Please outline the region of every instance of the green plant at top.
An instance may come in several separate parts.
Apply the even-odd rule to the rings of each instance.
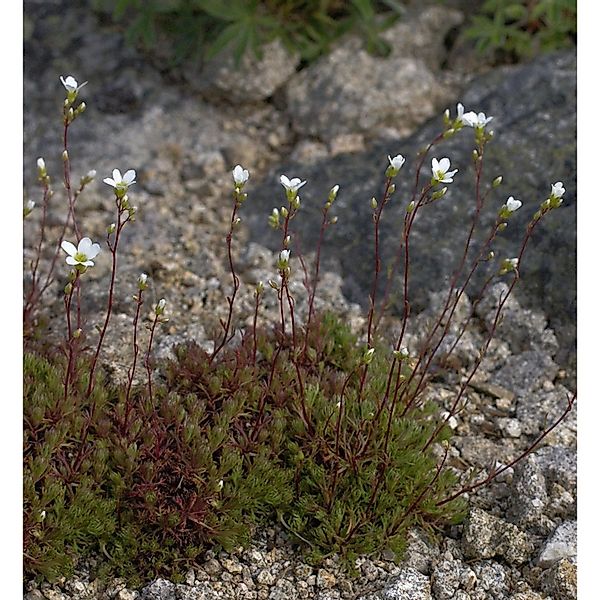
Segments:
[[[300,54],[303,60],[312,60],[327,51],[331,42],[349,30],[358,31],[365,41],[366,48],[371,52],[384,54],[390,49],[379,34],[403,13],[403,3],[397,0],[352,0],[348,2],[337,0],[232,0],[225,2],[218,0],[95,0],[94,5],[98,8],[112,8],[113,19],[127,22],[126,37],[131,43],[140,43],[149,50],[155,45],[159,30],[173,38],[174,46],[174,58],[177,62],[190,54],[209,59],[229,47],[238,63],[245,53],[252,53],[258,57],[262,56],[264,45],[276,39],[280,40],[289,51]]]
[[[464,34],[466,38],[474,40],[477,50],[501,60],[511,59],[516,60],[530,57],[538,53],[571,46],[576,42],[577,20],[577,11],[576,0],[486,0],[481,8],[480,14],[474,15]]]
[[[149,332],[142,345],[140,330],[149,278],[144,272],[133,282],[135,307],[131,332],[133,360],[125,382],[118,386],[104,379],[100,359],[115,300],[121,231],[138,213],[132,197],[137,175],[133,169],[103,179],[114,195],[116,221],[107,227],[105,243],[110,252],[111,267],[105,313],[96,334],[87,328],[82,308],[89,268],[93,269],[103,247],[82,234],[75,209],[78,195],[70,190],[71,170],[67,139],[68,127],[86,104],[76,104],[81,87],[73,77],[60,78],[65,88],[63,174],[69,209],[55,245],[42,234],[31,267],[30,289],[24,297],[24,317],[33,329],[45,283],[40,288],[41,250],[51,249],[50,275],[56,265],[56,246],[64,251],[68,271],[63,295],[67,338],[51,351],[27,336],[24,367],[24,512],[25,574],[46,579],[69,573],[77,561],[98,552],[105,558],[99,574],[118,574],[137,584],[158,575],[178,578],[210,545],[228,549],[248,541],[254,527],[276,517],[315,563],[336,552],[351,566],[356,555],[389,550],[401,558],[408,528],[417,524],[430,529],[461,519],[466,507],[464,494],[481,488],[532,451],[568,415],[574,400],[514,461],[464,479],[447,464],[452,418],[464,408],[466,391],[493,340],[507,300],[520,279],[520,268],[539,222],[563,203],[564,186],[558,181],[530,217],[514,257],[496,257],[492,246],[524,204],[510,195],[498,208],[494,222],[482,233],[481,212],[503,180],[500,175],[489,181],[484,171],[487,146],[493,138],[489,116],[458,107],[454,118],[446,110],[441,130],[419,154],[413,188],[397,233],[396,263],[388,273],[382,298],[380,223],[396,191],[395,181],[407,162],[403,155],[388,156],[380,196],[371,198],[374,247],[373,276],[365,328],[360,339],[335,317],[315,310],[322,242],[338,217],[332,215],[341,186],[332,186],[322,207],[322,220],[313,265],[308,265],[295,246],[294,222],[301,213],[300,191],[308,181],[280,175],[285,200],[267,218],[282,240],[268,285],[255,285],[253,322],[237,335],[237,299],[242,283],[236,269],[235,238],[248,197],[249,171],[238,164],[232,171],[231,212],[225,239],[232,286],[210,351],[193,344],[177,347],[174,359],[155,363],[152,345],[166,319],[167,301],[161,298],[152,308],[145,324]],[[444,141],[466,130],[473,133],[474,203],[465,220],[465,247],[451,273],[444,303],[413,349],[406,346],[411,317],[411,274],[415,261],[410,242],[423,210],[436,210],[458,173],[450,159],[435,152]],[[477,271],[487,274],[474,301],[479,302],[496,280],[508,278],[476,359],[469,365],[446,411],[426,397],[436,365],[447,362],[471,319],[458,320],[458,305]],[[395,273],[400,274],[402,309],[393,338],[379,330]],[[274,326],[258,326],[264,293],[275,293],[278,317]],[[42,229],[48,221],[49,176],[42,158],[36,163],[43,194]],[[309,308],[301,320],[291,282],[302,272]],[[450,348],[441,346],[454,322],[459,332]],[[145,371],[144,381],[134,385],[136,369]],[[23,214],[30,219],[35,207],[27,203]],[[80,189],[93,177],[90,171],[81,181]],[[69,229],[77,244],[64,239]]]

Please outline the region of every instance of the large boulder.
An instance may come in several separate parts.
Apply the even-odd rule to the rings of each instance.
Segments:
[[[296,75],[286,88],[288,107],[294,128],[302,135],[310,134],[326,142],[337,136],[354,133],[373,134],[384,129],[392,129],[405,134],[434,114],[437,109],[454,96],[457,87],[440,69],[446,54],[444,42],[447,33],[463,21],[460,11],[440,6],[432,6],[402,20],[381,35],[390,46],[389,56],[382,58],[368,53],[358,35],[349,36],[332,51]]]
[[[535,231],[520,269],[522,278],[515,292],[524,307],[541,308],[557,333],[561,347],[557,360],[561,365],[574,357],[576,282],[576,140],[576,57],[573,51],[545,55],[527,64],[496,69],[474,80],[457,100],[463,102],[467,110],[483,111],[495,118],[488,127],[495,131],[495,139],[487,146],[483,179],[485,187],[500,173],[504,178],[503,184],[490,195],[481,214],[482,231],[487,231],[494,221],[498,210],[510,194],[524,203],[492,246],[498,257],[515,257],[527,223],[541,201],[548,197],[551,183],[562,180],[566,189],[563,206],[548,215]],[[373,225],[371,217],[370,198],[381,194],[388,154],[403,153],[409,160],[396,180],[397,191],[385,210],[381,224],[383,273],[393,260],[401,233],[402,222],[414,183],[414,163],[417,153],[441,131],[441,120],[438,116],[408,138],[376,143],[365,152],[341,155],[309,166],[291,161],[276,168],[257,189],[252,190],[246,215],[253,236],[276,247],[280,240],[267,226],[267,213],[285,201],[276,177],[281,173],[308,180],[308,184],[302,188],[302,213],[294,220],[292,229],[305,252],[313,247],[318,235],[322,206],[332,185],[339,183],[341,187],[335,209],[340,223],[328,230],[324,255],[341,269],[347,293],[352,300],[366,304],[373,276]],[[461,256],[474,206],[474,178],[471,157],[473,146],[473,130],[467,128],[434,149],[433,157],[449,156],[459,171],[444,198],[419,212],[411,239],[412,262],[410,291],[412,309],[419,310],[426,306],[430,292],[444,286]],[[401,310],[401,288],[396,286],[393,308]],[[431,162],[427,158],[422,181],[428,181]]]

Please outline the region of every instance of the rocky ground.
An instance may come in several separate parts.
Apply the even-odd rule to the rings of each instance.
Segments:
[[[28,197],[36,201],[35,160],[44,155],[57,192],[52,201],[50,235],[57,233],[67,211],[60,183],[60,106],[64,91],[57,77],[69,74],[90,83],[81,91],[89,109],[73,124],[71,154],[76,179],[94,167],[99,177],[80,199],[77,210],[84,233],[99,241],[115,216],[110,191],[101,181],[113,168],[136,169],[139,179],[130,196],[139,207],[138,220],[125,230],[118,280],[118,296],[102,362],[114,379],[122,380],[130,362],[123,341],[130,338],[136,276],[143,270],[151,276],[150,301],[167,298],[169,322],[160,334],[156,355],[167,356],[173,344],[189,339],[210,345],[231,286],[223,242],[230,213],[231,168],[239,162],[252,172],[242,218],[251,220],[253,187],[271,188],[272,199],[260,208],[262,212],[284,200],[275,176],[287,164],[299,169],[368,155],[374,148],[384,156],[431,118],[460,100],[476,74],[490,68],[452,41],[465,16],[458,1],[450,8],[433,3],[408,16],[385,35],[394,48],[388,62],[368,56],[353,38],[342,40],[329,57],[298,71],[299,60],[274,46],[260,63],[250,59],[239,73],[224,59],[199,72],[192,64],[167,71],[159,46],[152,61],[125,45],[112,25],[100,24],[94,13],[64,0],[30,0],[25,3],[25,186]],[[348,577],[334,558],[317,569],[304,563],[298,551],[278,528],[258,532],[251,547],[229,554],[207,553],[205,563],[187,574],[185,585],[156,580],[140,590],[128,590],[120,581],[105,585],[88,578],[93,565],[80,565],[72,580],[25,587],[27,600],[90,600],[95,599],[184,600],[301,598],[383,600],[571,599],[576,597],[576,423],[574,410],[534,453],[499,481],[472,496],[469,519],[432,540],[415,530],[405,560],[397,565],[383,557],[358,561],[359,577]],[[469,392],[466,408],[457,416],[451,463],[463,472],[484,472],[491,464],[509,462],[563,409],[575,375],[568,348],[574,341],[568,315],[561,320],[559,340],[547,323],[553,312],[521,299],[509,302],[501,331]],[[237,316],[241,325],[251,319],[254,286],[275,276],[275,251],[244,222],[233,244],[242,284]],[[345,317],[358,332],[364,322],[339,257],[333,257],[322,277],[319,303]],[[481,303],[476,319],[461,342],[459,371],[433,386],[430,393],[442,403],[449,401],[473,359],[494,306]],[[86,332],[102,319],[110,261],[105,251],[83,284]],[[44,299],[50,338],[59,342],[64,334],[61,291],[65,281],[57,281]],[[414,334],[440,304],[440,294],[430,294],[412,329]],[[30,258],[40,211],[35,211],[25,224],[26,258]],[[266,290],[264,320],[276,320],[275,294]],[[559,75],[572,69],[569,56],[555,59]],[[299,274],[295,283],[299,299],[303,297]],[[485,76],[502,78],[505,72],[493,70]],[[549,121],[539,106],[540,123]],[[300,300],[299,315],[306,311],[306,303]],[[569,133],[570,121],[560,130]]]

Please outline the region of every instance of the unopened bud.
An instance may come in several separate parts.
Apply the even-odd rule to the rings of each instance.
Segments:
[[[68,295],[72,293],[73,287],[71,283],[69,283],[65,286],[64,291],[65,295]]]
[[[259,281],[255,289],[257,295],[259,295],[263,293],[264,291],[264,283],[261,281]]]
[[[148,284],[147,283],[148,275],[145,273],[141,273],[138,277],[137,284],[138,282],[138,288],[141,292],[142,291],[146,289]]]
[[[373,359],[375,350],[374,348],[367,348],[363,354],[363,363],[367,365],[371,363]]]
[[[291,239],[292,238],[288,235],[284,238],[283,243],[284,248],[288,248]]]
[[[453,136],[456,132],[457,131],[453,128],[450,128],[443,133],[443,138],[446,139],[447,139]]]
[[[62,153],[62,160],[65,162],[69,160],[68,150],[67,152],[66,148]]]
[[[107,232],[109,235],[114,233],[116,229],[116,225],[115,223],[111,223],[107,228]]]
[[[287,218],[289,213],[288,209],[286,207],[282,206],[280,211],[283,218]]]
[[[28,216],[33,210],[36,204],[34,200],[28,200],[25,205],[23,210],[23,214],[24,218]]]
[[[73,332],[73,337],[74,339],[78,339],[82,334],[82,330],[80,327]]]
[[[328,196],[328,203],[331,204],[335,199],[338,193],[340,185],[336,185],[331,188],[331,189]]]
[[[407,213],[412,213],[415,207],[415,203],[416,202],[412,201],[408,204],[407,209]]]
[[[338,221],[338,216],[334,216],[331,220],[330,218],[329,224],[332,225],[336,224]]]
[[[160,299],[155,308],[155,314],[156,316],[160,316],[164,314],[164,312],[166,305],[166,301],[164,298]]]
[[[495,178],[492,183],[492,187],[497,187],[502,183],[503,177],[501,176],[499,176]]]
[[[271,279],[271,280],[268,281],[269,286],[273,289],[277,291],[279,290],[279,286],[278,283]]]
[[[446,194],[448,189],[447,187],[443,187],[443,188],[437,191],[432,194],[432,199],[433,201],[437,200],[441,198]]]
[[[377,209],[378,204],[376,198],[374,197],[372,197],[370,203],[371,207],[373,210]]]
[[[472,160],[476,162],[479,158],[479,153],[475,148],[472,152]]]

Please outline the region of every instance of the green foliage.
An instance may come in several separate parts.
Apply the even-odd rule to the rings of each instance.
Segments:
[[[530,57],[536,54],[573,45],[576,39],[577,15],[576,0],[486,0],[482,7],[481,14],[473,16],[470,27],[465,32],[466,38],[475,40],[477,49],[481,52],[502,59],[511,59],[516,60]]]
[[[28,575],[51,579],[69,573],[77,560],[98,552],[106,558],[98,574],[123,576],[136,585],[155,576],[178,577],[209,547],[231,548],[249,541],[251,528],[276,516],[305,547],[314,562],[336,551],[347,559],[388,548],[400,554],[408,526],[451,520],[463,509],[458,501],[437,508],[436,504],[457,482],[449,471],[436,472],[437,456],[422,448],[438,424],[437,407],[428,405],[400,416],[402,402],[397,403],[387,436],[389,412],[376,410],[385,390],[391,356],[383,347],[377,351],[365,389],[360,393],[363,350],[349,329],[330,314],[314,319],[301,364],[304,394],[298,386],[292,341],[276,331],[257,331],[258,362],[253,362],[253,340],[247,335],[237,349],[228,349],[215,360],[193,343],[176,348],[176,358],[163,365],[164,383],[149,400],[145,387],[136,390],[127,408],[124,390],[100,383],[89,399],[85,394],[86,359],[79,365],[78,385],[65,396],[62,375],[64,364],[31,354],[25,355],[25,568]],[[442,428],[435,440],[445,440],[449,430]]]
[[[245,53],[251,52],[260,58],[264,44],[279,39],[289,51],[299,52],[303,60],[312,60],[327,51],[332,41],[351,29],[361,34],[369,51],[384,54],[390,50],[379,34],[403,13],[403,4],[397,0],[351,0],[347,2],[336,0],[232,0],[225,2],[218,0],[94,0],[97,8],[112,9],[113,19],[125,22],[127,39],[133,43],[140,43],[148,49],[154,46],[160,31],[172,37],[174,44],[174,59],[178,61],[190,55],[212,58],[225,48],[231,48],[237,63]]]

